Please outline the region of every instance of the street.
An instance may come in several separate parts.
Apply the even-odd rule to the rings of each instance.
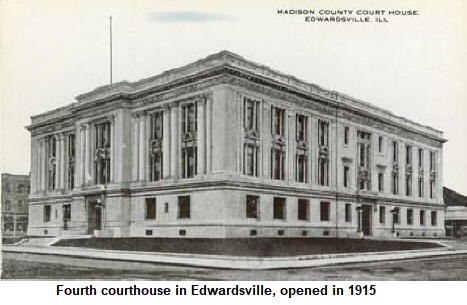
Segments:
[[[230,270],[199,268],[181,266],[155,265],[149,270],[136,264],[128,265],[119,262],[121,268],[117,269],[114,265],[106,265],[101,262],[89,260],[75,266],[59,263],[39,263],[21,257],[13,258],[9,257],[3,260],[2,279],[67,279],[124,280],[228,280],[236,281],[243,280],[294,280],[298,281],[307,280],[467,280],[467,254],[419,259],[349,264],[344,265],[310,268],[274,270]]]

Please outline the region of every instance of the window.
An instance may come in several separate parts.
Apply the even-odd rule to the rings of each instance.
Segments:
[[[272,179],[277,180],[284,180],[285,178],[284,168],[285,158],[285,153],[282,148],[283,147],[273,147],[271,151],[271,173]]]
[[[392,150],[393,154],[392,155],[392,159],[393,163],[398,163],[398,142],[394,141],[392,143]]]
[[[349,166],[344,166],[344,187],[348,187],[349,186],[350,170]]]
[[[187,103],[182,106],[182,151],[181,155],[182,161],[182,178],[192,178],[197,172],[197,107],[196,103]]]
[[[423,152],[423,149],[419,148],[418,151],[418,167],[419,169],[423,169],[423,154],[424,156]]]
[[[45,222],[49,222],[51,218],[51,206],[49,205],[44,205],[43,210],[43,221]]]
[[[328,202],[321,202],[320,205],[320,220],[323,221],[329,221],[330,219],[330,203]]]
[[[307,161],[307,157],[304,151],[300,150],[299,151],[296,156],[296,181],[299,182],[306,182],[306,175]]]
[[[244,146],[244,174],[250,176],[258,176],[258,147],[254,144],[246,143]]]
[[[412,225],[413,223],[413,209],[407,209],[407,223],[408,225]]]
[[[148,220],[152,220],[156,219],[156,198],[145,198],[145,219]]]
[[[286,218],[286,199],[284,198],[278,197],[274,197],[273,202],[273,217],[274,219],[278,219],[285,220]]]
[[[64,204],[63,207],[63,219],[66,223],[66,221],[71,221],[71,204]]]
[[[7,200],[5,203],[5,211],[10,211],[12,209],[12,205],[10,200]]]
[[[383,138],[384,137],[380,136],[378,138],[378,152],[381,153],[382,153],[383,149]]]
[[[436,157],[435,152],[431,151],[430,152],[430,158],[429,167],[430,171],[435,171]]]
[[[260,103],[261,102],[250,99],[245,98],[244,101],[244,126],[247,131],[259,131],[259,117]]]
[[[309,200],[305,199],[298,199],[298,220],[309,220]]]
[[[393,220],[394,224],[399,224],[400,222],[400,209],[398,208],[394,208],[393,216]]]
[[[196,103],[187,103],[183,105],[182,106],[182,132],[185,133],[192,133],[197,131],[197,107]]]
[[[187,147],[182,149],[182,177],[185,178],[193,178],[197,170],[197,148],[196,146],[194,147]]]
[[[345,126],[344,129],[344,144],[347,145],[348,145],[349,141],[349,127]]]
[[[67,180],[68,184],[68,189],[71,189],[70,190],[74,188],[74,184],[75,164],[75,135],[73,134],[69,134],[68,137],[68,170],[67,174],[68,178]]]
[[[378,190],[379,192],[383,192],[384,190],[384,173],[380,172],[378,174]]]
[[[157,181],[162,179],[163,157],[162,147],[163,131],[163,112],[161,111],[150,114],[150,135],[149,142],[150,140],[149,151],[149,177],[150,181]]]
[[[411,196],[412,194],[412,175],[411,175],[407,173],[406,174],[406,196]]]
[[[190,204],[191,206],[190,197],[191,196],[179,196],[178,199],[178,217],[179,219],[183,219],[190,218],[191,216],[191,209]]]
[[[366,190],[371,190],[370,162],[371,150],[371,134],[367,132],[363,131],[357,131],[357,149],[359,170],[358,171],[358,183],[359,189]]]
[[[322,146],[328,146],[329,140],[329,123],[325,121],[321,120],[318,120],[318,131],[319,145]]]
[[[258,217],[259,197],[257,196],[251,195],[247,195],[246,198],[246,217],[249,218],[253,218],[257,219],[260,217]]]
[[[164,211],[165,213],[169,213],[169,204],[167,201],[164,205]]]
[[[272,114],[272,133],[273,135],[284,136],[285,118],[285,110],[277,107],[272,106],[272,110],[271,108]]]
[[[423,177],[419,177],[418,182],[418,195],[419,197],[423,197],[424,195],[424,181]]]
[[[322,186],[328,186],[329,184],[329,177],[328,173],[329,167],[329,159],[321,156],[318,160],[318,184]]]
[[[424,210],[420,210],[420,225],[425,225],[425,212]]]
[[[408,145],[406,147],[406,164],[408,165],[412,165],[412,146]]]
[[[297,114],[296,117],[296,140],[299,141],[305,142],[306,141],[307,133],[307,118],[305,115]]]
[[[46,139],[47,161],[47,188],[50,190],[55,190],[56,186],[55,184],[56,180],[56,169],[57,171],[56,164],[56,151],[57,147],[56,142],[56,137],[54,136],[48,136]]]
[[[380,206],[379,209],[379,221],[382,225],[383,224],[385,223],[386,207],[384,206]]]
[[[397,195],[398,193],[399,185],[399,177],[397,172],[393,172],[392,177],[392,190],[394,195]]]
[[[434,197],[435,186],[435,182],[434,180],[430,180],[430,198],[433,199]]]
[[[346,203],[348,204],[345,204],[345,222],[351,222],[352,220],[352,205],[350,203]]]
[[[104,184],[110,182],[110,170],[111,136],[111,126],[110,122],[104,122],[95,125],[95,150],[94,154],[95,158],[94,163],[94,184]]]
[[[437,224],[437,212],[435,211],[431,211],[431,224],[432,226],[436,226]]]

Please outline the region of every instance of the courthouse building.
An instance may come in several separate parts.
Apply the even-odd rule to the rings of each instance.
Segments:
[[[28,129],[31,133],[31,187],[28,235],[89,235],[113,237],[143,236],[164,237],[299,237],[307,236],[352,237],[444,237],[444,212],[442,186],[443,133],[341,93],[330,91],[250,61],[227,51],[222,51],[190,64],[132,83],[126,81],[100,87],[77,97],[77,101],[67,106],[34,116]]]
[[[1,211],[2,211],[1,223],[2,227],[2,237],[18,237],[25,236],[27,231],[28,217],[28,205],[29,183],[29,175],[15,175],[7,173],[1,173],[2,186],[1,201],[2,207]]]

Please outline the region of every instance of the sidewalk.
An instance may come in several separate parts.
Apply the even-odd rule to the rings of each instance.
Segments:
[[[303,268],[343,264],[350,263],[371,262],[393,260],[399,260],[449,255],[467,254],[467,245],[442,241],[446,248],[439,248],[418,250],[402,251],[376,252],[308,255],[285,257],[244,257],[220,255],[168,253],[105,250],[71,247],[61,247],[30,245],[3,245],[2,252],[6,254],[32,254],[38,257],[57,256],[74,258],[93,259],[109,261],[133,262],[151,264],[160,264],[184,266],[227,269],[261,270],[274,269]]]

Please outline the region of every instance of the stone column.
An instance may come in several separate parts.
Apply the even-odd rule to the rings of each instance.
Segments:
[[[132,180],[134,181],[138,181],[139,177],[139,118],[137,114],[134,114],[132,117],[133,126],[132,153],[133,158],[132,159]]]
[[[201,100],[197,102],[197,115],[198,119],[197,124],[197,175],[205,175],[205,133],[206,129],[205,114],[204,116],[205,110],[205,100]]]
[[[60,189],[60,185],[61,179],[60,181],[61,173],[61,161],[62,163],[61,156],[61,135],[57,134],[53,136],[55,138],[56,142],[55,161],[55,188],[56,190]]]
[[[295,180],[295,150],[296,142],[295,119],[295,110],[286,110],[286,130],[285,134],[287,146],[286,150],[287,152],[287,157],[285,166],[286,168],[286,180],[293,181]]]
[[[146,167],[146,144],[146,114],[142,113],[139,118],[139,181],[145,181],[146,179],[145,171]]]
[[[170,167],[171,173],[170,177],[175,179],[178,178],[178,162],[179,156],[178,158],[179,142],[179,109],[178,104],[175,103],[171,105],[171,138],[170,142],[171,146],[171,165]]]
[[[259,142],[257,148],[257,169],[258,177],[261,178],[263,177],[263,147],[264,135],[262,125],[263,127],[263,101],[261,100],[262,101],[258,102],[259,106],[255,104],[257,113],[256,116],[258,120],[257,124],[259,133]],[[243,126],[243,122],[242,120],[242,124]]]
[[[163,167],[162,171],[163,173],[163,179],[170,178],[171,172],[171,115],[171,111],[170,107],[166,105],[163,109],[163,136],[162,143],[163,161],[162,159]]]
[[[47,164],[46,145],[44,137],[43,139],[41,139],[41,184],[41,191],[44,192],[46,191],[46,182],[47,168]]]
[[[84,161],[85,175],[84,184],[88,186],[91,182],[91,162],[92,164],[91,148],[90,126],[91,125],[87,124],[86,123],[85,136],[85,163]]]
[[[115,176],[114,178],[115,172],[116,157],[115,148],[116,150],[115,143],[115,116],[111,115],[109,119],[110,123],[110,130],[111,128],[110,135],[110,146],[111,144],[110,151],[110,179],[109,179],[111,183],[115,181]]]
[[[59,141],[60,145],[60,171],[59,169],[60,175],[59,180],[60,182],[58,186],[59,189],[65,189],[66,184],[65,181],[66,174],[65,171],[66,167],[64,166],[66,165],[65,158],[66,154],[64,153],[66,152],[65,147],[65,136],[64,134],[60,134],[59,136],[60,142]]]
[[[313,140],[317,140],[312,137],[312,121],[311,116],[307,116],[306,124],[306,131],[307,151],[307,162],[306,175],[306,179],[307,183],[312,183],[313,181],[312,177],[312,173],[313,161],[314,163],[312,144]]]
[[[37,191],[37,185],[38,169],[37,148],[37,141],[36,139],[31,137],[31,173],[30,190],[31,194],[35,194]]]

